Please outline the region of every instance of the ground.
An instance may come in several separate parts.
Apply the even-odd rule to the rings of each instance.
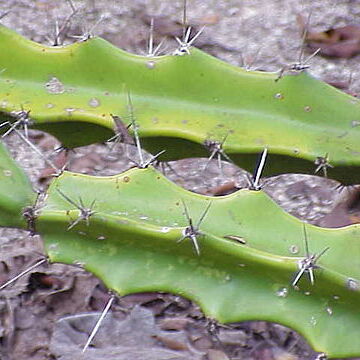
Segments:
[[[83,357],[76,351],[84,344],[96,318],[111,296],[97,279],[80,268],[56,264],[43,264],[0,293],[0,359],[18,360],[67,359],[81,358],[88,359],[206,359],[210,360],[243,359],[314,359],[316,355],[302,338],[292,330],[279,325],[262,322],[250,322],[221,326],[217,326],[204,317],[196,305],[178,296],[159,293],[148,293],[116,298],[111,313],[103,324],[93,343],[96,347],[90,348]],[[298,60],[301,47],[301,36],[296,19],[299,14],[306,19],[311,12],[311,28],[318,30],[355,23],[360,13],[360,2],[348,0],[324,0],[320,2],[291,0],[203,1],[188,0],[188,23],[195,26],[208,25],[197,41],[198,46],[216,56],[237,65],[269,71],[277,71],[285,65]],[[155,38],[157,43],[167,35],[163,51],[168,52],[175,46],[173,35],[181,33],[182,1],[161,0],[73,1],[79,12],[72,18],[66,33],[65,44],[76,40],[69,35],[80,35],[90,30],[126,50],[145,54],[151,16],[155,18]],[[302,219],[317,225],[332,225],[331,213],[347,195],[334,191],[335,182],[319,177],[290,174],[267,179],[265,189],[285,210]],[[49,44],[54,41],[54,28],[56,20],[62,25],[71,11],[68,1],[40,0],[0,1],[0,14],[10,12],[0,21],[5,25],[36,41]],[[205,177],[198,169],[207,159],[192,159],[170,163],[176,172],[166,170],[170,179],[193,191],[209,194],[218,186],[232,182],[240,187],[245,185],[244,171],[225,163],[222,176],[215,163],[211,163]],[[41,258],[41,238],[14,229],[1,229],[0,236],[1,255],[0,268],[0,284],[16,275]],[[110,154],[105,145],[93,145],[81,149],[74,155],[70,170],[101,175],[115,174],[129,167],[129,163],[123,156]],[[359,55],[349,59],[328,59],[318,56],[311,60],[310,73],[326,81],[346,83],[351,77],[347,90],[355,93],[360,90]],[[42,188],[46,179],[46,165],[41,157],[31,152],[13,135],[4,140],[13,155],[29,175],[35,188]],[[31,132],[31,137],[47,155],[59,144],[48,135]],[[102,16],[103,21],[91,29]]]

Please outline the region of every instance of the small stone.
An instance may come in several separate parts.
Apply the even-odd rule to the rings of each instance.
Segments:
[[[165,319],[162,321],[160,326],[162,330],[183,330],[187,325],[188,324],[192,322],[190,319],[184,318],[177,317],[173,318],[169,318]]]
[[[221,350],[209,349],[207,353],[207,356],[208,360],[229,360],[228,356],[222,351]]]
[[[244,331],[240,330],[229,330],[220,328],[218,336],[222,344],[227,345],[245,346],[247,342],[247,335]]]

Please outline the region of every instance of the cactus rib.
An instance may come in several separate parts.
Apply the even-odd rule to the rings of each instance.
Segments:
[[[35,203],[36,196],[28,179],[25,174],[12,159],[2,142],[0,142],[0,222],[0,226],[27,228],[27,223],[22,215],[25,210]]]
[[[352,126],[360,111],[359,100],[341,92],[303,72],[296,75],[284,75],[278,82],[274,73],[245,71],[214,58],[194,48],[189,49],[190,55],[153,57],[132,55],[116,48],[100,38],[92,38],[84,42],[62,47],[47,47],[27,40],[5,27],[0,27],[0,48],[12,49],[0,52],[0,68],[7,69],[0,76],[0,117],[7,121],[12,111],[19,111],[22,105],[31,111],[34,127],[50,132],[59,138],[67,148],[109,139],[113,133],[114,123],[110,114],[122,116],[127,113],[127,88],[131,91],[142,143],[147,150],[156,153],[165,149],[164,160],[171,160],[192,156],[207,156],[201,145],[207,140],[220,142],[228,134],[224,150],[237,164],[248,170],[252,169],[254,154],[266,147],[269,151],[269,160],[264,176],[287,172],[299,172],[314,173],[317,159],[327,154],[333,167],[326,169],[329,177],[348,183],[360,183],[360,127]]]
[[[360,288],[359,258],[356,254],[360,253],[360,227],[356,225],[340,229],[323,229],[305,224],[311,251],[318,255],[327,247],[331,248],[321,257],[312,258],[311,268],[316,274],[316,282],[312,283],[302,276],[292,287],[292,280],[299,270],[299,265],[304,258],[300,256],[303,240],[303,223],[283,211],[262,191],[242,190],[222,198],[212,198],[191,193],[170,182],[151,167],[145,169],[132,169],[118,176],[106,177],[95,177],[65,172],[50,185],[47,201],[37,221],[37,229],[42,234],[50,261],[81,264],[102,279],[108,287],[122,295],[144,291],[166,291],[185,296],[197,302],[208,316],[222,322],[231,322],[256,319],[274,321],[293,328],[303,334],[317,351],[326,353],[329,357],[352,356],[359,354],[360,348],[358,341],[360,322],[358,311]],[[59,188],[71,198],[76,193],[86,204],[96,200],[96,213],[91,217],[88,227],[83,221],[68,231],[68,214],[72,215],[73,206],[58,193]],[[183,200],[194,220],[202,219],[199,257],[190,242],[178,243],[189,223],[184,215]],[[241,237],[241,242],[232,240]]]

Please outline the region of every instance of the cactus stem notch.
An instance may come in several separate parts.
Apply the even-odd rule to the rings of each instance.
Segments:
[[[315,281],[314,273],[314,269],[319,268],[316,264],[320,257],[324,255],[329,249],[329,246],[324,249],[318,254],[310,254],[309,250],[307,234],[306,230],[305,225],[303,227],[304,235],[305,251],[306,255],[303,259],[299,261],[299,270],[296,274],[294,280],[293,279],[291,286],[296,287],[298,283],[302,276],[305,272],[309,274],[309,277],[311,285],[314,285]]]
[[[141,169],[145,169],[146,168],[158,159],[159,156],[163,154],[166,150],[162,150],[155,155],[151,155],[148,160],[144,160],[140,139],[138,131],[139,128],[137,123],[136,122],[134,114],[133,107],[129,91],[128,93],[128,105],[129,115],[131,119],[131,126],[133,130],[134,134],[135,141],[135,145],[137,149],[139,158],[139,162],[136,161],[129,158],[129,160],[136,164],[137,167]]]
[[[314,172],[316,174],[321,170],[323,171],[324,177],[328,178],[327,177],[327,168],[334,168],[334,166],[329,163],[329,157],[327,152],[324,157],[317,157],[314,162],[315,165],[317,166]]]
[[[247,179],[249,183],[249,189],[257,191],[261,190],[262,187],[260,183],[261,175],[263,171],[265,164],[267,156],[268,150],[269,149],[265,148],[264,149],[260,156],[254,171],[253,177],[247,176]]]
[[[310,24],[311,12],[308,16],[306,25],[304,29],[302,34],[302,38],[298,62],[293,63],[285,66],[279,71],[279,74],[275,81],[276,82],[282,78],[284,73],[287,71],[298,73],[300,73],[306,70],[310,67],[309,63],[311,59],[312,59],[320,52],[321,48],[319,48],[310,55],[305,59],[304,60],[304,56],[305,42],[307,37],[309,25]]]
[[[183,232],[183,236],[176,242],[180,243],[187,238],[191,240],[193,244],[194,249],[197,255],[200,256],[200,249],[197,237],[202,234],[199,230],[199,228],[204,219],[207,214],[212,203],[211,202],[209,203],[200,217],[196,225],[194,226],[192,219],[189,214],[187,207],[184,201],[185,200],[181,200],[184,208],[184,213],[187,220],[189,224],[184,230]]]
[[[221,159],[222,157],[226,160],[231,163],[233,163],[233,162],[230,158],[225,152],[223,148],[223,146],[229,134],[230,133],[226,134],[221,142],[214,141],[210,140],[205,140],[204,145],[206,149],[210,152],[210,155],[203,169],[204,172],[207,168],[211,160],[216,156],[217,156],[218,166],[221,172],[222,172],[222,166]]]
[[[69,37],[76,39],[77,39],[78,42],[83,42],[88,40],[94,37],[94,36],[93,32],[98,25],[105,19],[104,15],[99,16],[101,17],[89,28],[87,30],[85,26],[85,28],[82,35],[73,35]]]
[[[186,30],[184,35],[182,39],[178,38],[180,37],[175,37],[175,38],[179,45],[178,47],[173,53],[174,56],[182,56],[186,54],[190,55],[190,49],[193,44],[197,38],[201,35],[205,28],[205,26],[204,26],[195,34],[191,40],[190,39],[191,29],[193,29],[189,26]]]
[[[52,40],[51,35],[46,37],[48,38],[47,39],[52,46],[62,46],[63,44],[63,40],[62,42],[61,36],[63,33],[68,27],[70,23],[72,18],[78,13],[78,10],[73,3],[72,0],[67,0],[68,3],[71,8],[71,13],[65,20],[61,27],[59,29],[59,23],[56,19],[55,24],[54,34],[51,34],[55,37]]]
[[[115,125],[115,135],[108,139],[106,143],[110,143],[113,142],[113,146],[111,146],[111,151],[116,143],[121,143],[134,145],[134,140],[129,133],[128,129],[132,125],[130,124],[126,126],[123,122],[121,117],[116,115],[110,114],[114,121]]]
[[[27,230],[31,233],[29,234],[33,235],[36,233],[36,227],[35,225],[38,214],[39,211],[42,205],[42,204],[46,197],[46,193],[41,191],[38,191],[34,204],[30,206],[25,207],[22,211],[22,215],[25,219],[27,223]]]
[[[20,111],[11,111],[11,116],[17,120],[13,123],[9,122],[11,121],[6,121],[0,124],[0,128],[4,126],[9,125],[9,129],[2,135],[2,139],[8,135],[12,132],[17,128],[23,129],[25,134],[26,138],[28,138],[28,126],[32,125],[33,123],[29,115],[31,110],[25,111],[22,106]]]
[[[299,62],[291,64],[286,66],[281,69],[278,76],[275,80],[276,82],[282,78],[284,73],[284,72],[289,71],[299,73],[303,72],[303,71],[308,69],[311,66],[307,63],[313,58],[320,52],[321,48],[319,48],[314,52],[307,58],[302,62]]]
[[[85,221],[87,226],[89,226],[89,221],[90,217],[96,213],[93,209],[95,205],[96,201],[95,199],[92,201],[89,207],[85,207],[85,206],[81,198],[79,198],[79,204],[78,204],[74,201],[71,199],[59,189],[57,188],[58,193],[69,203],[77,208],[80,212],[80,213],[77,219],[70,223],[69,228],[68,226],[67,230],[70,230],[75,226],[81,221]]]
[[[187,0],[183,0],[183,20],[182,18],[183,34],[182,39],[178,38],[180,37],[175,37],[175,38],[179,45],[178,47],[173,53],[174,56],[182,56],[186,54],[190,55],[190,49],[192,45],[195,41],[201,34],[204,30],[206,26],[204,26],[195,34],[191,40],[190,39],[191,31],[192,27],[187,25]]]

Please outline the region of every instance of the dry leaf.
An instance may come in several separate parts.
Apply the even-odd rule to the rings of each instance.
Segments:
[[[307,46],[310,51],[315,51],[320,48],[321,49],[319,54],[324,56],[342,58],[350,58],[360,53],[360,25],[348,25],[341,27],[333,28],[320,32],[314,32],[306,28],[303,17],[300,14],[297,19],[302,33],[307,29],[306,40]]]

